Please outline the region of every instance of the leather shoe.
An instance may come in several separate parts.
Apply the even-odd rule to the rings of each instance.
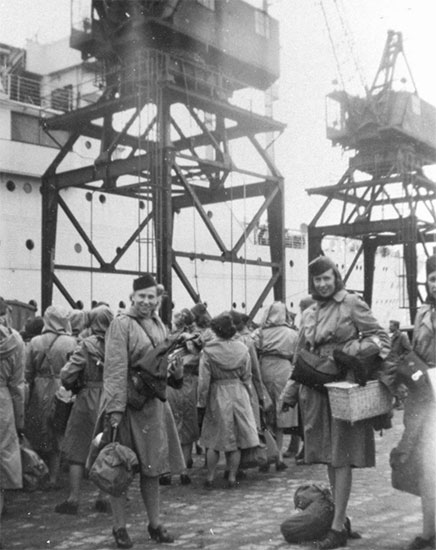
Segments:
[[[288,468],[288,466],[283,462],[278,462],[276,465],[276,470],[277,472],[282,471]]]
[[[164,474],[159,477],[159,484],[162,486],[166,486],[171,485],[172,481],[171,475],[167,474]]]
[[[114,537],[117,547],[127,549],[125,548],[130,548],[134,545],[133,544],[127,532],[126,528],[122,527],[117,529],[113,528],[112,533]]]
[[[158,527],[154,528],[148,525],[148,531],[150,536],[152,540],[154,540],[159,543],[170,543],[174,542],[174,538],[163,525],[159,525]]]
[[[330,550],[346,546],[347,544],[347,533],[345,529],[340,531],[335,530],[330,528],[326,536],[323,540],[319,541],[315,544],[316,548],[322,550]]]
[[[363,537],[357,532],[353,530],[352,530],[350,518],[346,517],[344,524],[344,527],[347,533],[347,538],[350,539],[359,539]]]
[[[55,506],[55,512],[60,514],[77,515],[78,511],[78,503],[67,500]]]
[[[97,512],[102,513],[110,513],[111,511],[111,506],[109,501],[105,499],[99,499],[95,500],[95,504],[94,507]]]
[[[180,477],[180,481],[182,485],[187,485],[191,484],[191,478],[186,474],[181,474]]]

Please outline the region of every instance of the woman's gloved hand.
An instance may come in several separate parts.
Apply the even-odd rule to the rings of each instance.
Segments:
[[[121,422],[123,415],[123,413],[119,412],[111,412],[109,416],[109,421],[112,428],[117,428],[118,426]]]

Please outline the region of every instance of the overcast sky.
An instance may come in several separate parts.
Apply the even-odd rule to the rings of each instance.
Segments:
[[[276,161],[286,180],[287,192],[287,226],[296,229],[302,223],[308,223],[320,204],[318,199],[306,195],[304,188],[336,183],[347,167],[347,162],[338,149],[332,149],[325,136],[325,95],[332,90],[332,82],[336,77],[335,61],[318,0],[270,0],[270,13],[280,21],[281,46],[281,77],[279,83],[280,100],[275,103],[275,118],[287,123],[287,130],[275,144]],[[346,18],[364,78],[371,83],[380,60],[388,29],[402,31],[406,54],[420,96],[436,106],[436,34],[434,30],[436,18],[436,0],[343,0]],[[33,38],[43,43],[68,35],[70,26],[70,0],[0,0],[1,15],[0,28],[0,42],[24,47],[26,38]],[[338,43],[344,38],[336,31],[333,38]],[[333,0],[323,2],[328,6]]]

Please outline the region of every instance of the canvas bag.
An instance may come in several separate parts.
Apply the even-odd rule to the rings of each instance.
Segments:
[[[47,466],[43,460],[32,448],[28,440],[22,435],[20,442],[20,452],[22,465],[23,485],[23,489],[26,491],[33,491],[37,489],[41,482],[45,480],[49,475],[49,471]]]
[[[113,430],[112,442],[109,443],[101,449],[89,472],[89,479],[95,483],[99,489],[115,497],[121,496],[127,489],[132,481],[139,464],[138,459],[133,450],[115,441],[117,429]]]
[[[275,463],[278,458],[278,448],[274,438],[268,428],[264,428],[258,432],[259,442],[259,446],[240,450],[241,452],[240,469],[247,469],[260,467],[264,467],[272,463]]]
[[[319,540],[325,537],[332,523],[334,514],[334,506],[329,489],[323,488],[315,484],[301,485],[295,491],[294,498],[295,510],[288,519],[283,522],[280,527],[283,536],[288,543],[299,543],[309,541]]]

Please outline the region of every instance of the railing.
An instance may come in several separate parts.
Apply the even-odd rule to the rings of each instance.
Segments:
[[[0,78],[3,90],[11,100],[19,101],[19,102],[37,106],[41,106],[41,85],[39,80],[26,78],[15,74],[7,74]]]
[[[265,101],[259,100],[259,91],[248,87],[242,83],[205,64],[178,54],[178,52],[165,53],[150,49],[141,52],[135,61],[122,67],[112,68],[109,72],[102,71],[100,63],[95,63],[95,74],[88,73],[89,77],[77,85],[68,84],[62,87],[50,86],[50,82],[45,79],[32,79],[14,74],[6,74],[0,77],[0,82],[4,91],[11,100],[48,109],[64,112],[70,111],[93,103],[100,98],[103,90],[109,91],[112,86],[115,97],[135,93],[150,85],[155,86],[159,83],[171,82],[190,91],[228,101],[234,105],[256,114],[265,115]]]

